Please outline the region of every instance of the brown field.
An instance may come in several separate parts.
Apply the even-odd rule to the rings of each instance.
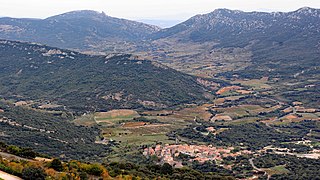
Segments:
[[[249,94],[253,93],[253,91],[243,90],[237,90],[235,91],[241,94]]]
[[[208,113],[208,107],[213,106],[212,104],[203,104],[205,105],[188,108],[185,108],[181,110],[177,111],[174,111],[174,113],[168,117],[178,118],[176,119],[182,119],[188,121],[194,121],[195,118],[198,118],[207,121],[209,121],[212,115],[209,111]]]
[[[162,110],[160,111],[146,111],[141,113],[141,114],[151,116],[165,116],[173,114],[173,111],[171,110]]]
[[[285,116],[281,119],[290,120],[296,119],[299,117],[293,114],[290,114]]]
[[[240,118],[244,116],[250,115],[251,113],[253,114],[257,114],[254,112],[264,109],[261,106],[257,105],[239,105],[241,106],[236,106],[225,108],[215,108],[216,111],[220,113],[222,114],[220,115],[226,115],[232,117],[232,119],[235,119]]]
[[[219,95],[226,93],[227,92],[228,92],[241,89],[241,87],[239,86],[227,86],[229,87],[224,87],[220,89],[215,93]]]
[[[219,99],[215,99],[214,102],[213,100],[214,104],[219,105],[224,103],[226,99],[224,98],[217,98]]]
[[[136,111],[127,109],[119,109],[117,110],[113,110],[106,112],[102,112],[96,113],[96,118],[116,118],[120,116],[120,117],[125,116],[135,116],[139,114]]]
[[[127,128],[134,128],[144,126],[150,123],[142,122],[127,122],[125,123],[124,124],[122,127]]]
[[[320,120],[320,116],[315,113],[299,113],[299,116],[300,114],[303,118],[313,120]]]
[[[228,96],[230,97],[226,97],[223,99],[230,101],[235,101],[240,99],[246,96]]]

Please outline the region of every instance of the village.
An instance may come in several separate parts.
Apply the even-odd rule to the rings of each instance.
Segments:
[[[224,148],[220,147],[216,147],[211,145],[190,145],[186,144],[180,145],[170,145],[168,144],[162,145],[159,144],[154,147],[149,147],[144,149],[143,155],[147,157],[156,156],[161,164],[163,163],[167,163],[177,168],[183,167],[182,160],[178,158],[180,154],[186,155],[190,157],[189,161],[198,161],[199,163],[203,163],[207,161],[223,161],[223,158],[228,156],[235,157],[246,154],[252,154],[252,151],[245,150],[235,151],[235,147],[228,147]]]

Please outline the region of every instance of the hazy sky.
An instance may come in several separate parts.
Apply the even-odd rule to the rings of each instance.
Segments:
[[[185,19],[197,14],[202,14],[210,12],[218,8],[225,8],[242,10],[247,11],[290,11],[298,9],[298,8],[307,6],[315,8],[320,8],[320,0],[0,0],[0,16],[21,17],[43,18],[54,15],[74,10],[82,10],[86,9],[99,11],[103,11],[108,15],[116,17],[131,19],[176,19],[180,20]]]

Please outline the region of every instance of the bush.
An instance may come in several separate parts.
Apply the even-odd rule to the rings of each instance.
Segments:
[[[23,169],[22,174],[22,178],[26,180],[45,180],[46,175],[43,169],[35,167],[27,167]]]
[[[49,167],[57,171],[61,171],[59,172],[63,171],[63,166],[60,160],[59,159],[55,159],[50,163]]]

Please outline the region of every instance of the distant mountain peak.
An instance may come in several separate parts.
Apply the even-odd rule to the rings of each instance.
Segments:
[[[311,17],[320,18],[320,9],[316,9],[308,7],[305,7],[301,8],[293,12],[289,12],[290,15],[291,13],[291,17],[295,18],[299,17],[298,18],[302,16]]]
[[[87,17],[85,18],[91,17],[100,18],[107,17],[107,15],[103,12],[99,13],[101,12],[90,10],[75,10],[77,11],[72,11],[64,13],[59,15],[49,17],[46,19],[67,19],[78,18],[82,18]]]
[[[303,7],[297,10],[299,12],[307,12],[316,10],[316,9],[308,7]]]
[[[160,28],[155,26],[141,23],[135,21],[112,17],[107,15],[103,12],[99,12],[90,10],[80,10],[68,12],[43,19],[30,19],[8,18],[0,18],[0,39],[18,40],[41,43],[64,48],[77,49],[89,49],[98,46],[108,47],[110,45],[112,50],[115,47],[114,42],[121,43],[121,44],[145,39],[151,34],[160,30]]]
[[[215,10],[211,13],[241,13],[244,11],[238,10],[233,10],[224,8],[220,8]]]

